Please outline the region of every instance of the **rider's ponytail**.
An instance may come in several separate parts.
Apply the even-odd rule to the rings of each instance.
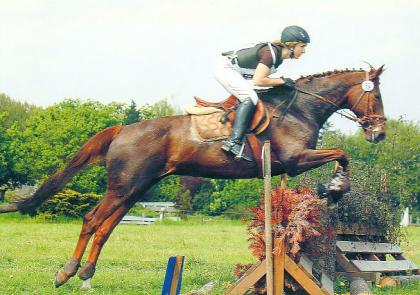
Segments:
[[[272,43],[279,46],[284,47],[293,47],[300,43],[301,42],[282,42],[282,40],[280,39],[275,39]]]

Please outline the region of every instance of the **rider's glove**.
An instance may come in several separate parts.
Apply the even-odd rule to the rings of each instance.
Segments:
[[[283,84],[282,85],[289,88],[294,89],[295,87],[295,83],[292,79],[288,78],[282,78],[285,83]]]

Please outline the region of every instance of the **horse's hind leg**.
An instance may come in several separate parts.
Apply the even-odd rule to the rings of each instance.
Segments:
[[[78,274],[79,278],[84,281],[82,289],[91,289],[90,280],[93,276],[95,272],[95,267],[100,253],[105,243],[114,229],[125,215],[127,212],[134,204],[137,200],[137,198],[131,198],[124,203],[107,219],[106,219],[96,231],[89,255],[88,259],[84,265],[80,270]]]
[[[115,212],[128,198],[108,190],[102,201],[91,211],[85,215],[82,228],[79,239],[72,257],[66,263],[63,268],[56,273],[54,283],[56,287],[61,286],[77,273],[80,263],[81,258],[82,258],[87,245],[91,237],[103,222],[107,218]]]

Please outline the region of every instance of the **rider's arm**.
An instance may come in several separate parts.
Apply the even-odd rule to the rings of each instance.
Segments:
[[[255,73],[253,77],[253,81],[256,86],[277,86],[282,85],[286,82],[281,78],[269,78],[270,72],[271,72],[270,68],[266,65],[262,63],[259,63],[256,68]]]

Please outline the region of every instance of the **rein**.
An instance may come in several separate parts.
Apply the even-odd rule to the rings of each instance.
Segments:
[[[324,102],[332,105],[335,107],[339,110],[341,109],[339,106],[330,100],[320,95],[310,92],[306,91],[302,89],[296,88],[297,91],[303,93],[307,94],[319,99]],[[346,118],[353,121],[358,122],[359,122],[360,119],[356,116],[343,110],[340,111],[342,112],[337,112],[337,113]]]

